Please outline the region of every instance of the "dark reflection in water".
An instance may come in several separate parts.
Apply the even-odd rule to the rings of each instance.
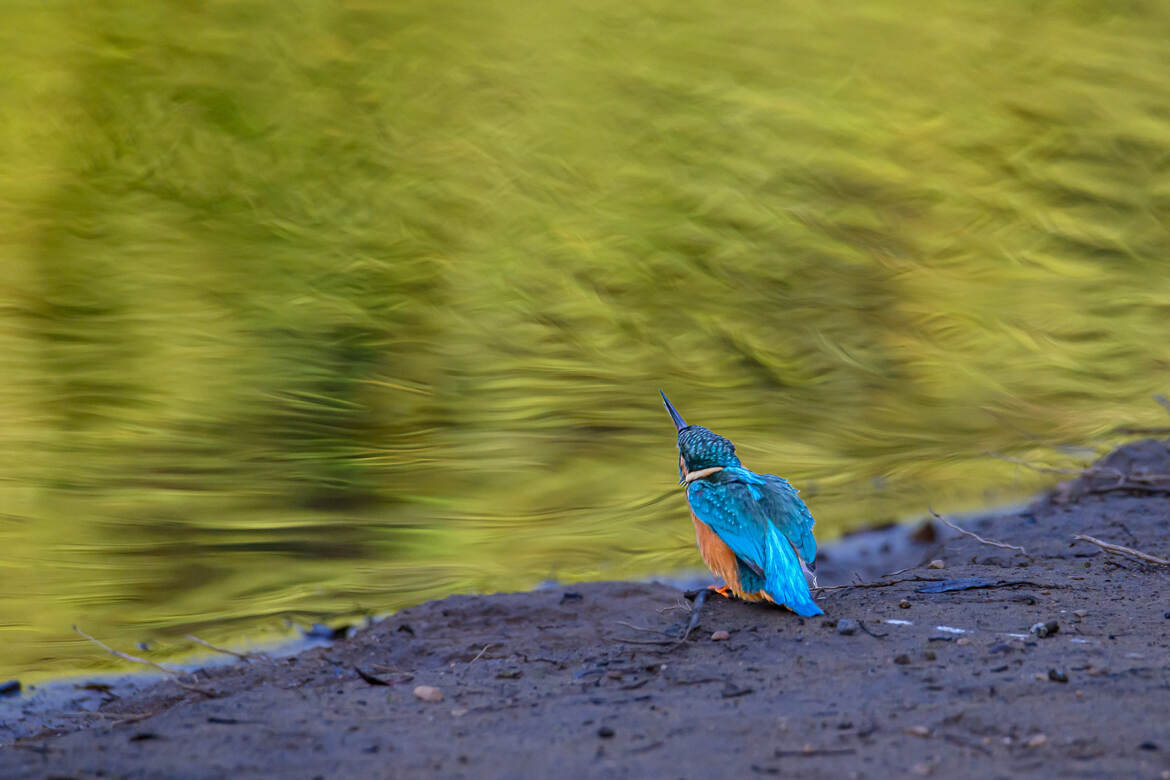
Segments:
[[[285,619],[384,611],[455,591],[527,588],[547,578],[643,577],[699,564],[675,475],[673,430],[656,397],[663,386],[687,418],[734,438],[747,465],[791,477],[817,514],[822,539],[861,524],[1020,499],[1047,478],[985,456],[991,450],[1068,465],[1089,458],[1119,424],[1165,425],[1151,394],[1166,390],[1170,288],[1165,214],[1170,213],[1170,9],[1149,5],[875,2],[833,4],[606,2],[584,4],[303,2],[293,14],[250,0],[143,5],[115,0],[71,9],[34,5],[3,10],[0,272],[0,675],[33,678],[107,664],[68,630],[73,623],[123,648],[149,638],[160,657],[184,648],[185,631],[219,641],[286,633]]]

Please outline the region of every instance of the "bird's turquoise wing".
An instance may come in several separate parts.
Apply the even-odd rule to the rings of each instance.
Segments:
[[[791,543],[801,558],[810,568],[814,567],[817,548],[813,534],[814,518],[794,488],[784,479],[772,474],[766,474],[761,476],[764,481],[762,502],[767,516],[776,527]]]
[[[762,572],[766,562],[765,543],[767,522],[749,485],[734,480],[697,480],[690,485],[687,492],[688,501],[697,518],[711,528],[743,562],[758,572]]]

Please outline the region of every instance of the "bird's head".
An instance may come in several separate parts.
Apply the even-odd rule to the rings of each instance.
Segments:
[[[710,467],[729,467],[742,465],[735,453],[735,446],[731,441],[701,426],[686,424],[664,394],[660,391],[666,408],[675,424],[678,431],[678,446],[680,457],[680,475]]]

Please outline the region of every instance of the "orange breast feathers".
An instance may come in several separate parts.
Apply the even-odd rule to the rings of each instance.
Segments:
[[[711,572],[725,581],[734,595],[747,601],[758,601],[768,597],[761,592],[755,593],[745,593],[740,586],[737,558],[731,548],[716,535],[708,525],[699,520],[692,510],[692,520],[695,528],[697,542],[702,558]]]

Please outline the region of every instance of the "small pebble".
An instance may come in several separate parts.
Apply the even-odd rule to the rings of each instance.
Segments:
[[[1170,619],[1170,611],[1166,611],[1168,612],[1164,613],[1164,619]]]
[[[712,633],[711,638],[712,641],[724,641],[729,639],[730,635],[729,631],[725,630],[719,630]]]
[[[614,729],[608,726],[604,726],[598,729],[598,736],[602,738],[609,738],[614,737],[615,733]]]
[[[928,569],[945,569],[946,565],[944,561],[940,559],[936,559],[931,561],[928,565]]]
[[[14,696],[21,692],[21,684],[19,680],[14,679],[0,683],[0,697]]]
[[[915,774],[921,776],[927,776],[932,775],[934,766],[926,762],[921,762],[913,765],[911,771]]]
[[[1155,751],[1159,749],[1156,743],[1150,741],[1146,741],[1139,745],[1139,749],[1144,750],[1151,751]]]
[[[968,637],[964,636],[957,639],[956,641],[956,645],[965,646],[970,645],[973,641]]]
[[[911,602],[906,599],[902,599],[899,603],[899,607],[903,609],[907,609],[911,608]]]
[[[923,653],[923,659],[927,661],[933,661],[937,660],[937,656],[935,652],[929,650],[924,652]]]
[[[1037,748],[1042,747],[1048,743],[1048,737],[1044,734],[1040,733],[1033,736],[1026,741],[1025,746],[1029,748]]]
[[[497,672],[496,677],[502,679],[516,679],[521,677],[522,673],[520,669],[516,668],[509,668]]]
[[[462,717],[470,711],[466,708],[455,708],[451,710],[451,715],[457,718]]]
[[[907,727],[904,731],[906,734],[923,738],[927,738],[931,736],[931,730],[927,727],[919,725],[920,726],[915,726]]]
[[[1054,682],[1063,683],[1067,683],[1069,680],[1066,672],[1062,669],[1050,668],[1047,675],[1048,679]]]
[[[836,628],[838,634],[849,636],[855,634],[858,629],[858,624],[854,619],[843,618],[837,621]]]
[[[427,685],[418,685],[413,690],[413,695],[420,700],[430,702],[438,702],[443,700],[443,695],[441,690],[435,687]]]
[[[1051,636],[1059,632],[1059,623],[1055,620],[1049,620],[1045,622],[1033,624],[1030,629],[1030,633],[1040,638]]]
[[[1073,610],[1073,615],[1078,618],[1082,619],[1088,615],[1088,611],[1083,609]]]
[[[907,665],[911,663],[910,657],[906,654],[900,654],[894,657],[893,662],[900,665]]]

